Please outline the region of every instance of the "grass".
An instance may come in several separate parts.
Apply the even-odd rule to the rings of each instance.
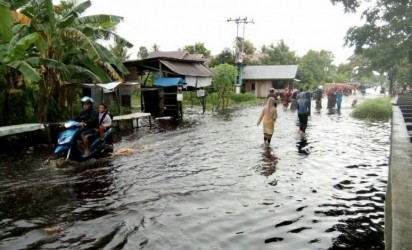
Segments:
[[[229,94],[229,106],[255,105],[260,105],[264,104],[267,100],[260,99],[253,95],[254,94],[247,93],[243,94]],[[201,106],[200,100],[197,96],[195,91],[191,92],[185,90],[183,100],[183,107]],[[217,93],[206,93],[206,106],[208,110],[214,109],[218,102],[218,97]],[[140,109],[141,104],[140,101],[141,98],[139,90],[135,90],[132,97],[132,108],[141,110]]]
[[[369,120],[371,121],[388,120],[391,118],[392,114],[392,106],[390,102],[390,99],[386,97],[382,97],[378,98],[366,100],[360,104],[352,111],[351,116],[357,118]]]
[[[234,106],[251,105],[258,105],[262,104],[266,101],[261,99],[260,99],[249,93],[244,93],[246,94],[230,94],[229,97],[229,105],[230,107]],[[196,92],[191,93],[189,92],[184,92],[184,96],[183,103],[184,107],[193,106],[201,106],[201,104],[200,99],[196,97]],[[208,110],[210,109],[214,109],[218,103],[219,98],[217,93],[208,93],[206,96],[206,105]]]

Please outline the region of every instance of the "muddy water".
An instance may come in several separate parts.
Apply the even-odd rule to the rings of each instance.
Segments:
[[[260,107],[241,108],[228,113],[199,115],[196,109],[186,116],[183,125],[160,120],[152,130],[144,129],[124,137],[115,147],[134,149],[105,161],[92,162],[86,165],[61,168],[42,164],[48,152],[21,156],[2,156],[0,166],[0,249],[171,249],[383,249],[384,205],[388,165],[390,124],[386,122],[366,123],[349,117],[351,98],[346,98],[341,113],[328,114],[326,108],[310,116],[306,143],[296,139],[297,124],[296,113],[280,109],[272,147],[268,151],[262,148],[262,128],[255,125]]]

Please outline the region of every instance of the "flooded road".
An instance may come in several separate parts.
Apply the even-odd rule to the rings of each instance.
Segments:
[[[201,114],[196,110],[185,116],[185,123],[178,125],[162,120],[151,130],[145,128],[124,137],[115,147],[135,149],[131,154],[93,163],[77,168],[58,168],[42,164],[47,153],[0,158],[0,249],[295,249],[383,249],[384,205],[388,167],[390,126],[389,122],[366,123],[349,117],[352,98],[344,98],[341,114],[327,114],[325,98],[321,113],[312,112],[307,131],[307,143],[302,143],[296,138],[297,126],[297,113],[279,108],[271,150],[265,150],[262,146],[263,141],[262,128],[255,125],[261,107],[240,108],[225,114]]]

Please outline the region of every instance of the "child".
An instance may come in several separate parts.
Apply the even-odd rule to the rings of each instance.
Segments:
[[[108,128],[111,126],[112,120],[110,115],[108,112],[107,105],[103,103],[101,103],[99,107],[99,118],[98,116],[99,122],[99,126],[100,142],[101,144],[104,140],[104,134],[107,128]]]

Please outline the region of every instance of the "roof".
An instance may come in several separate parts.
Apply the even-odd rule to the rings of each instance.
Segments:
[[[197,54],[190,54],[184,51],[172,51],[168,52],[156,51],[150,54],[146,59],[140,60],[133,60],[125,61],[124,64],[127,67],[136,67],[138,71],[142,72],[145,71],[161,71],[161,70],[169,75],[181,76],[206,77],[211,77],[216,76],[215,72],[204,65],[205,60],[203,55]]]
[[[173,86],[182,85],[186,84],[186,82],[183,78],[177,77],[173,77],[175,78],[159,78],[155,79],[155,81],[154,85],[156,86],[163,87],[169,87]]]
[[[96,83],[98,84],[90,83],[85,83],[81,84],[84,86],[91,87],[96,87],[96,86],[104,89],[111,90],[112,90],[116,88],[120,85],[129,86],[134,87],[138,85],[140,83],[134,82],[113,82],[109,83]]]
[[[246,66],[243,70],[243,80],[274,80],[278,79],[289,80],[287,79],[293,80],[297,77],[298,65],[259,65],[257,66]]]
[[[189,54],[188,52],[184,51],[153,51],[148,55],[146,59],[156,59],[154,58],[161,59],[171,59],[176,60],[193,61],[204,62],[205,60],[204,56],[201,54]]]
[[[200,63],[175,62],[175,61],[160,60],[160,62],[172,71],[178,74],[178,75],[187,76],[211,77],[215,76],[217,74],[216,73],[207,67]]]

